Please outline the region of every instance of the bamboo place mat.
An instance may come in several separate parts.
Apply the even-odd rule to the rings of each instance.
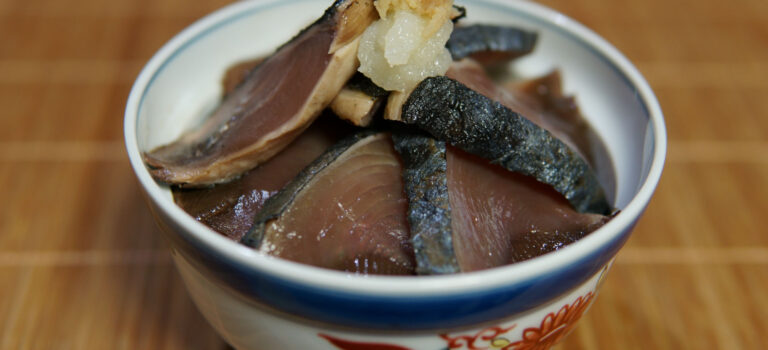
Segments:
[[[156,229],[122,149],[122,122],[124,105],[133,80],[150,56],[177,32],[205,14],[226,4],[227,0],[111,0],[0,0],[0,206],[0,349],[226,349],[226,344],[215,334],[192,304],[169,258],[166,243]],[[669,157],[659,189],[630,241],[620,253],[599,298],[576,329],[557,349],[768,349],[768,121],[768,0],[660,0],[628,1],[602,0],[547,0],[542,2],[589,26],[624,52],[650,81],[665,112],[670,138]]]

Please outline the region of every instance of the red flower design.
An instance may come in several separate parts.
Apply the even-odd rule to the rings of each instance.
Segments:
[[[563,337],[569,333],[594,299],[594,292],[590,292],[583,296],[578,297],[571,305],[565,305],[556,313],[550,313],[545,316],[539,327],[526,328],[523,332],[521,340],[513,342],[502,336],[517,326],[514,324],[506,328],[498,327],[492,327],[484,329],[473,335],[451,336],[445,333],[439,336],[448,343],[448,349],[482,350],[491,348],[505,350],[546,350],[560,341]],[[391,344],[355,342],[336,338],[325,334],[317,334],[341,350],[412,350],[406,347]]]
[[[539,328],[528,328],[523,331],[523,339],[513,343],[503,349],[522,350],[545,350],[556,344],[566,335],[570,332],[592,301],[594,296],[593,292],[589,292],[588,294],[582,297],[578,297],[573,304],[563,306],[556,314],[550,313],[543,319]]]
[[[465,346],[471,350],[487,349],[487,347],[478,348],[475,343],[478,341],[492,342],[499,336],[507,332],[516,327],[516,324],[515,324],[507,328],[493,327],[482,330],[472,336],[460,336],[452,337],[446,334],[441,334],[440,337],[447,341],[449,349],[459,349]]]
[[[385,344],[381,343],[372,343],[354,342],[337,338],[321,333],[317,335],[324,338],[332,344],[342,350],[411,350],[411,349],[396,345]]]

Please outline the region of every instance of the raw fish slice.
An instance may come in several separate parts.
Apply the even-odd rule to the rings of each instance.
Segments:
[[[392,134],[395,147],[403,160],[404,170],[403,175],[408,202],[408,220],[410,225],[411,239],[417,266],[416,271],[418,275],[435,274],[447,274],[461,272],[454,251],[451,230],[452,212],[449,200],[446,170],[446,142],[436,140],[428,136],[416,133],[403,131]]]
[[[223,97],[236,90],[237,86],[244,82],[249,75],[257,66],[263,62],[265,58],[261,57],[260,58],[252,59],[237,63],[229,67],[225,73],[222,79]]]
[[[275,194],[328,148],[340,140],[351,129],[332,115],[326,115],[321,117],[294,141],[278,154],[266,162],[233,181],[207,188],[181,188],[174,186],[172,189],[175,202],[187,212],[201,222],[218,232],[234,240],[240,240],[252,226],[254,218],[268,198]]]
[[[308,167],[275,196],[269,199],[261,212],[257,215],[253,229],[241,242],[268,254],[290,260],[321,267],[363,274],[414,274],[413,252],[409,242],[410,237],[406,215],[407,207],[402,178],[402,166],[388,133],[365,133],[342,141],[330,149]]]
[[[427,78],[412,92],[403,106],[402,117],[406,123],[415,125],[436,137],[464,150],[487,159],[509,170],[531,176],[542,182],[550,185],[566,197],[577,211],[608,214],[611,210],[596,176],[586,161],[565,144],[540,127],[502,105],[468,88],[459,82],[443,76]]]
[[[453,147],[447,146],[447,181],[452,215],[451,228],[454,248],[457,260],[463,272],[474,271],[523,261],[558,249],[579,239],[603,225],[609,218],[596,214],[584,214],[576,212],[564,197],[550,187],[522,174],[509,171],[497,165],[492,165],[486,160]]]
[[[363,75],[358,73],[353,76],[339,92],[337,96],[330,102],[329,108],[340,118],[347,121],[356,126],[365,127],[369,125],[372,121],[373,116],[378,112],[389,93],[376,85]],[[263,59],[255,59],[238,63],[229,68],[225,73],[222,83],[225,95],[233,91]]]
[[[446,45],[454,60],[470,57],[486,65],[491,65],[507,61],[530,53],[535,47],[538,35],[534,33],[519,28],[494,25],[471,25],[469,26],[457,26],[452,33]]]
[[[302,132],[338,93],[357,68],[356,54],[359,36],[377,16],[371,0],[338,0],[320,19],[274,53],[249,74],[245,81],[237,86],[203,124],[169,145],[162,146],[145,155],[145,161],[156,179],[163,182],[193,186],[227,182],[268,159],[282,149]]]

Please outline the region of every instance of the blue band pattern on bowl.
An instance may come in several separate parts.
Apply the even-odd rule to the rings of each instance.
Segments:
[[[179,235],[169,235],[182,254],[202,272],[245,300],[268,309],[272,308],[311,321],[356,328],[391,330],[447,329],[472,325],[503,319],[547,303],[577,287],[595,274],[611,260],[629,236],[630,227],[610,244],[566,268],[516,284],[480,292],[449,294],[437,297],[370,296],[309,287],[298,283],[259,272],[235,262],[209,249],[201,242]],[[169,218],[160,218],[167,224],[173,225]],[[180,228],[170,227],[171,233]]]

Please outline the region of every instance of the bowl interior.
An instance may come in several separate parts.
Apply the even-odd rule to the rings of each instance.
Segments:
[[[136,173],[152,201],[186,229],[181,234],[191,235],[223,254],[258,269],[263,269],[291,278],[299,275],[301,281],[337,288],[366,289],[377,292],[377,280],[385,281],[389,290],[440,289],[439,284],[428,287],[426,283],[413,283],[413,279],[398,277],[369,277],[362,283],[353,282],[344,274],[266,258],[220,236],[194,220],[174,204],[168,189],[155,183],[143,166],[140,153],[171,141],[204,118],[219,101],[221,94],[221,79],[225,70],[235,62],[268,54],[320,15],[328,4],[324,1],[301,0],[283,1],[236,2],[202,19],[181,33],[164,46],[147,65],[134,86],[126,112],[126,144]],[[575,95],[583,113],[607,145],[616,173],[615,205],[623,211],[609,224],[578,242],[556,252],[526,262],[472,274],[479,278],[494,277],[499,284],[533,276],[569,263],[615,239],[639,217],[656,185],[664,159],[666,137],[661,112],[650,88],[633,66],[615,49],[586,28],[558,13],[528,2],[496,0],[471,0],[458,3],[467,7],[468,17],[464,23],[478,22],[514,25],[539,32],[539,39],[535,53],[515,62],[512,69],[520,77],[535,77],[558,67],[562,74],[566,93]],[[429,278],[448,283],[453,279],[459,288],[468,276],[442,276]]]

